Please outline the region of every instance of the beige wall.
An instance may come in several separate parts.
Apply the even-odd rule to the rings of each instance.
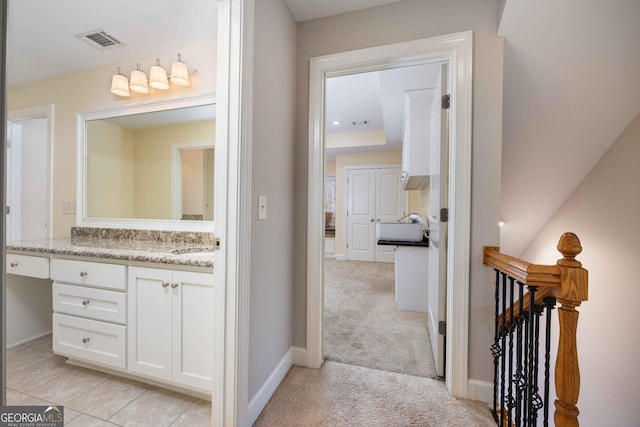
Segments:
[[[251,252],[249,340],[249,401],[253,398],[292,346],[292,307],[294,248],[294,170],[299,166],[294,163],[295,86],[296,68],[296,25],[284,0],[260,0],[255,2],[254,66],[253,73],[252,159],[252,217],[250,247]],[[267,196],[267,220],[257,221],[257,201],[259,195]]]
[[[357,166],[391,165],[401,167],[402,159],[402,155],[401,151],[383,151],[379,152],[350,153],[338,154],[336,157],[336,210],[335,251],[336,256],[346,256],[346,237],[345,233],[346,219],[346,181],[347,175],[346,167]]]
[[[490,380],[493,368],[487,348],[492,338],[493,323],[491,307],[490,272],[482,264],[482,245],[499,245],[499,233],[497,223],[499,215],[501,155],[502,97],[502,75],[503,43],[496,35],[497,0],[463,0],[452,2],[429,0],[406,0],[360,11],[305,22],[298,25],[298,53],[296,151],[296,182],[294,300],[294,346],[306,347],[306,278],[307,194],[309,59],[316,56],[441,35],[468,30],[474,30],[473,97],[473,145],[471,238],[469,376],[476,379]]]
[[[134,133],[135,143],[134,158],[135,162],[134,175],[134,213],[136,218],[163,219],[171,218],[171,150],[173,144],[198,142],[210,144],[214,144],[215,126],[215,120],[167,126],[146,130],[141,130]]]
[[[133,131],[101,121],[93,121],[87,128],[87,139],[91,141],[90,150],[87,157],[87,192],[93,196],[86,199],[88,216],[100,218],[133,218],[133,198],[134,142]]]
[[[408,191],[409,195],[409,212],[414,213],[418,213],[426,219],[429,213],[429,197],[430,193],[429,182],[427,182],[426,186],[421,190],[412,190]]]
[[[116,97],[109,92],[111,77],[118,64],[88,70],[26,85],[9,87],[7,100],[9,111],[43,105],[54,104],[53,190],[52,203],[54,237],[69,235],[71,227],[76,225],[76,215],[62,215],[62,202],[76,200],[76,160],[77,114],[81,113],[111,109],[153,101],[167,100],[173,98],[215,92],[216,62],[216,52],[215,41],[205,41],[183,49],[183,56],[195,59],[188,64],[199,71],[191,76],[191,85],[187,87],[172,86],[167,92],[154,91],[149,95],[134,94],[129,98]],[[157,55],[163,58],[173,58],[176,52],[172,51],[144,58],[132,59],[132,68],[137,60],[144,64],[153,64]]]
[[[336,162],[335,160],[333,161],[329,161],[325,162],[325,174],[335,174],[336,172]]]
[[[372,131],[348,132],[330,132],[325,134],[325,148],[352,147],[375,146],[386,145],[386,136],[384,130],[370,130]]]
[[[560,256],[555,247],[561,234],[568,231],[575,232],[581,240],[583,251],[577,258],[589,272],[589,300],[579,307],[580,316],[578,328],[578,354],[581,373],[581,389],[578,403],[581,426],[599,426],[612,424],[629,426],[638,424],[638,397],[640,393],[640,379],[637,363],[640,358],[640,334],[637,329],[637,305],[640,300],[640,288],[636,280],[640,275],[640,252],[638,248],[640,240],[640,227],[637,222],[640,215],[640,169],[637,164],[640,157],[640,114],[637,115],[560,209],[540,232],[521,258],[533,263],[554,264]],[[558,331],[556,324],[552,332],[554,347],[552,354],[556,354]]]

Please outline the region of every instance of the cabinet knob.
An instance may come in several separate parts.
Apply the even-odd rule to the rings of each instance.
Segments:
[[[84,272],[80,272],[80,276],[82,277],[86,277],[88,274],[89,273],[82,271]]]
[[[372,218],[371,217],[370,222],[374,222],[374,219]]]
[[[174,289],[178,287],[179,286],[178,283],[172,283],[171,286],[172,289]]]
[[[87,306],[90,302],[90,300],[83,300],[82,302],[83,306]]]
[[[167,288],[170,284],[169,282],[163,282],[162,285],[163,288]]]
[[[90,340],[90,338],[88,337],[84,338],[83,337],[82,341],[84,344],[88,343]]]
[[[13,262],[9,265],[14,268],[18,266],[18,263],[17,262]]]

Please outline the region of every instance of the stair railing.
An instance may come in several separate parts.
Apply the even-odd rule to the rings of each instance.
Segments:
[[[577,427],[579,411],[577,405],[580,388],[580,375],[578,361],[576,336],[579,312],[575,309],[588,298],[588,273],[576,259],[582,248],[579,238],[573,233],[563,233],[556,248],[564,256],[554,265],[542,265],[532,264],[502,253],[495,247],[484,247],[484,264],[494,267],[496,275],[495,302],[495,335],[491,351],[494,358],[494,390],[493,413],[496,423],[502,427],[523,426],[537,426],[539,411],[543,409],[543,425],[547,427],[549,418],[549,379],[552,311],[558,302],[559,342],[555,368],[555,384],[556,394],[554,420],[557,427]],[[544,384],[537,384],[541,350],[544,364]],[[541,348],[539,338],[541,316],[545,320],[546,338]]]

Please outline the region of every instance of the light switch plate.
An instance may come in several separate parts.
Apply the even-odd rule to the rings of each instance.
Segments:
[[[266,220],[267,218],[267,197],[265,196],[259,196],[258,199],[258,220]]]

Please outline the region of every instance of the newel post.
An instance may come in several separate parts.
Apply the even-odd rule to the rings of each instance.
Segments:
[[[578,360],[576,337],[579,313],[575,308],[588,299],[588,272],[575,257],[583,250],[579,238],[573,233],[564,233],[560,238],[557,248],[564,257],[556,262],[561,271],[561,288],[556,290],[556,297],[561,306],[558,310],[560,331],[558,353],[555,371],[555,382],[557,398],[555,402],[555,425],[559,427],[579,427],[578,417],[579,411],[577,405],[580,388],[580,376]]]

